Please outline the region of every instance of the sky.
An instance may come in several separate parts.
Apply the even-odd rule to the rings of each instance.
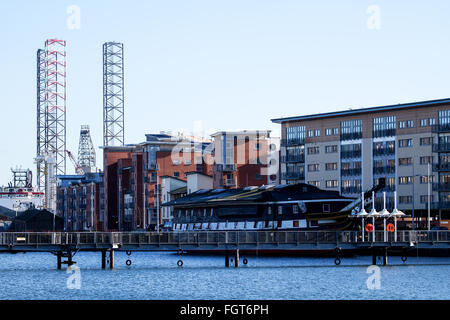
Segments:
[[[0,147],[0,185],[6,185],[11,179],[10,168],[18,166],[35,170],[34,158],[36,154],[36,50],[43,47],[46,39],[55,38],[67,40],[67,148],[77,155],[80,125],[89,125],[97,154],[97,166],[102,167],[101,145],[103,132],[102,65],[102,43],[109,41],[124,42],[125,61],[125,143],[137,143],[145,140],[145,134],[163,131],[182,131],[189,133],[200,124],[206,134],[221,130],[259,129],[272,131],[273,136],[280,136],[280,127],[269,120],[276,118],[450,97],[449,83],[450,55],[450,1],[375,1],[226,0],[109,1],[59,0],[24,1],[0,1],[1,76],[0,85],[2,92],[0,101],[2,137]],[[69,9],[72,5],[79,9],[79,21]],[[74,168],[68,159],[67,174],[74,173]]]

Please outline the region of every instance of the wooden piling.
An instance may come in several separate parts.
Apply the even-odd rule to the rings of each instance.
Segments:
[[[372,252],[372,265],[376,265],[377,263],[377,258],[375,249],[373,247]]]
[[[229,267],[229,251],[227,250],[225,250],[225,267]]]
[[[103,250],[101,252],[101,259],[102,269],[106,269],[106,252],[107,251]]]
[[[67,257],[68,255],[68,262],[67,260],[68,267],[72,266],[73,264],[72,258],[72,254],[71,251],[68,251]]]
[[[110,269],[114,269],[114,251],[112,248],[110,251],[109,261],[110,259]]]
[[[60,270],[62,269],[62,254],[61,252],[57,252],[57,269]]]
[[[387,246],[384,250],[383,255],[383,264],[385,267],[388,263],[388,251]]]
[[[236,249],[235,254],[234,261],[235,259],[235,268],[238,268],[239,266],[239,249]]]

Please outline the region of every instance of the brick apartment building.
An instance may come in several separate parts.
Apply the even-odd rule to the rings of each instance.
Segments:
[[[250,186],[259,186],[279,183],[278,175],[279,167],[278,157],[279,147],[279,140],[270,138],[270,131],[245,131],[224,131],[218,132],[212,135],[214,142],[214,163],[213,188],[240,188]]]
[[[64,219],[64,230],[69,231],[99,231],[103,230],[103,203],[104,199],[103,192],[103,173],[88,173],[85,175],[74,175],[58,176],[57,197],[57,215]]]
[[[399,209],[417,215],[426,215],[428,200],[428,180],[432,186],[430,198],[432,203],[431,208],[441,211],[448,211],[450,207],[450,99],[437,100],[326,113],[276,119],[271,120],[281,125],[282,131],[281,154],[281,183],[307,182],[321,188],[340,191],[342,195],[356,197],[376,183],[380,177],[386,178],[387,206],[392,209],[394,202],[394,190],[398,192]],[[376,201],[377,209],[382,207],[381,193]]]

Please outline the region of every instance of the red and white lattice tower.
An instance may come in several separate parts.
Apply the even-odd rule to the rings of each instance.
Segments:
[[[62,175],[66,174],[66,83],[66,40],[49,39],[45,43],[45,120],[46,138],[45,145],[47,153],[54,159],[54,175],[52,175],[51,181],[47,181],[46,193],[48,192],[47,198],[50,203],[48,203],[49,208],[56,207],[56,175]]]

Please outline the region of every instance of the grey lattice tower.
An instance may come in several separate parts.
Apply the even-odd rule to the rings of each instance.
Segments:
[[[45,108],[45,51],[40,48],[37,52],[37,157],[42,156],[46,149],[45,143],[46,139],[46,124],[45,117],[46,119]],[[45,168],[45,165],[43,161],[37,161],[37,170],[36,174],[37,178],[37,187],[39,191],[43,191],[45,188],[45,176],[44,172]]]
[[[47,151],[55,160],[55,175],[64,175],[66,172],[66,85],[66,41],[54,39],[50,39],[45,42],[45,95],[46,127],[46,147]]]
[[[104,146],[117,146],[124,145],[124,65],[123,44],[115,42],[108,42],[103,44],[103,105],[104,109],[103,116],[103,128]]]
[[[90,133],[90,129],[88,125],[81,125],[79,145],[78,156],[78,163],[82,168],[84,172],[96,172],[96,156]]]

